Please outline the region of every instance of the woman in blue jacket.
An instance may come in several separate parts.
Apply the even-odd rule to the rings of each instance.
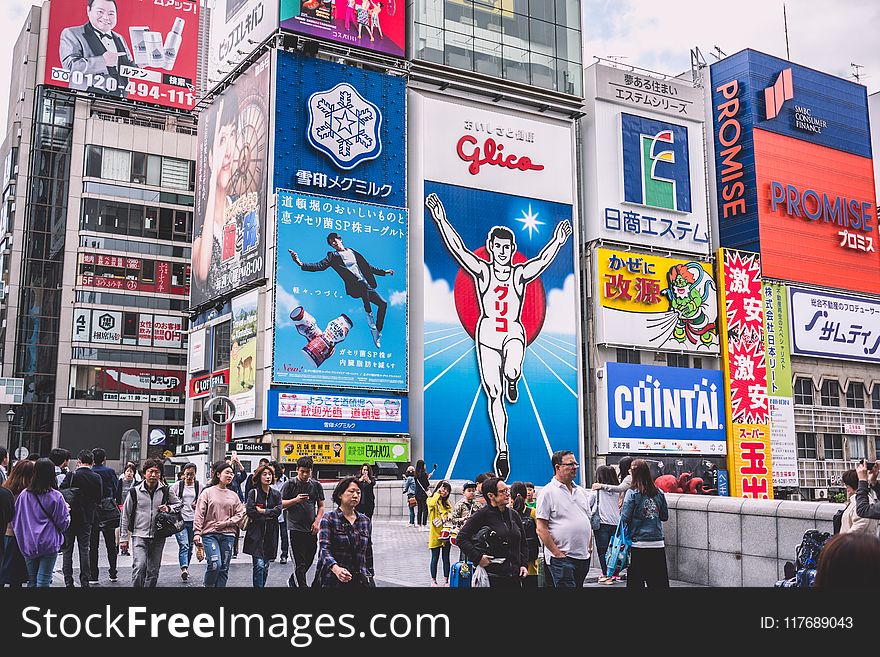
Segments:
[[[648,587],[668,588],[669,584],[662,522],[667,521],[669,517],[667,502],[663,493],[654,485],[648,464],[644,460],[636,459],[631,465],[632,487],[626,493],[620,515],[621,520],[625,523],[629,535],[632,541],[631,552],[631,561],[628,572],[627,587],[637,588]]]

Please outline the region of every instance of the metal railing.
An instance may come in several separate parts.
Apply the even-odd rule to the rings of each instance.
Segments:
[[[795,422],[797,430],[818,433],[830,433],[839,434],[844,433],[843,424],[855,424],[864,425],[866,436],[880,436],[880,410],[875,410],[868,408],[856,408],[795,405],[794,410]]]
[[[855,467],[858,460],[842,460],[832,459],[826,460],[798,459],[798,465],[799,483],[801,488],[832,488],[843,489],[841,477],[844,472]]]
[[[161,130],[166,131],[174,131],[181,134],[192,135],[197,135],[197,127],[184,125],[171,121],[140,118],[125,117],[94,110],[92,110],[92,116],[100,120]]]

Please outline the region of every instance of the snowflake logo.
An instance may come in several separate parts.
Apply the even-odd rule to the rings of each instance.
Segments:
[[[382,114],[378,107],[366,99],[353,87],[346,83],[341,83],[327,91],[313,93],[308,100],[309,122],[307,136],[311,145],[328,156],[342,170],[350,170],[356,167],[362,162],[375,159],[381,154],[382,148],[380,131],[382,123]]]

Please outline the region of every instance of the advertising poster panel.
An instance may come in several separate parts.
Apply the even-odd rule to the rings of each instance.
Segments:
[[[269,130],[270,56],[268,52],[219,95],[199,116],[195,208],[192,255],[191,307],[197,307],[265,276],[265,240]]]
[[[572,189],[571,126],[536,120],[520,115],[420,97],[419,107],[426,143],[434,144],[422,163],[425,177],[424,298],[424,433],[426,462],[439,464],[444,478],[467,479],[489,470],[509,480],[545,480],[549,455],[563,448],[579,454],[578,351],[577,331],[579,319],[572,233]]]
[[[153,370],[134,368],[105,368],[101,370],[99,384],[104,391],[103,396],[103,401],[170,403],[180,403],[183,399],[183,391],[186,379],[185,372],[169,370]]]
[[[406,41],[406,3],[401,0],[280,0],[280,19],[282,29],[327,40],[336,43],[399,57],[405,57]]]
[[[118,99],[136,100],[158,106],[190,110],[195,107],[200,1],[192,0],[170,2],[134,0],[66,0],[51,5],[46,53],[45,84]]]
[[[406,99],[404,78],[278,51],[277,62],[274,188],[382,205],[406,207]]]
[[[599,424],[600,430],[599,453],[633,453],[642,452],[690,455],[701,454],[720,456],[726,453],[726,437],[723,376],[721,371],[666,367],[657,367],[607,362],[603,378],[597,379],[601,408]]]
[[[258,310],[259,290],[254,290],[232,299],[233,317],[230,338],[230,377],[229,394],[235,405],[236,411],[234,421],[250,420],[256,417],[256,385],[258,334]]]
[[[775,489],[786,487],[798,487],[797,448],[792,381],[791,353],[789,339],[789,320],[787,290],[784,284],[764,283],[763,288],[765,315],[765,340],[772,462],[773,484]]]
[[[271,34],[278,29],[278,0],[213,0],[210,18],[210,40],[208,58],[208,67],[209,89],[222,80],[259,45]]]
[[[590,159],[586,165],[596,178],[590,185],[587,227],[587,239],[605,239],[708,256],[710,252],[708,199],[706,193],[706,171],[703,144],[702,91],[680,81],[661,80],[595,63],[587,72],[588,85],[595,91],[594,112],[586,124],[594,148],[584,150]]]
[[[314,440],[291,440],[281,439],[279,443],[279,459],[281,463],[294,463],[302,456],[310,456],[316,464],[343,464],[345,456],[344,449],[344,442],[340,439]]]
[[[405,391],[407,387],[407,209],[318,197],[278,190],[276,292],[274,326],[273,383]]]
[[[726,249],[719,249],[717,257],[719,276],[722,357],[726,391],[728,456],[731,482],[731,496],[761,499],[773,499],[773,490],[764,328],[764,310],[760,255]]]
[[[207,369],[207,358],[208,354],[207,345],[207,331],[204,327],[190,332],[189,337],[188,372],[190,374],[201,372]]]
[[[789,291],[790,299],[792,340],[791,345],[792,353],[797,355],[880,363],[880,302],[865,298],[814,291],[790,286]]]
[[[345,442],[345,464],[350,465],[358,465],[367,464],[374,465],[378,462],[401,463],[410,463],[410,447],[409,442],[403,441],[375,442],[363,442],[350,440]]]
[[[761,253],[763,272],[766,277],[880,294],[880,246],[877,242],[876,200],[871,152],[866,87],[748,49],[712,65],[714,139],[720,233],[722,245]]]
[[[382,434],[408,434],[408,405],[406,397],[376,396],[362,396],[334,393],[291,391],[272,388],[269,392],[267,428],[271,430],[300,431],[321,431]]]
[[[719,354],[717,322],[718,305],[715,282],[712,276],[712,267],[709,263],[600,248],[595,253],[597,277],[596,296],[598,303],[596,324],[597,343],[628,345],[660,350],[665,349],[712,354]]]

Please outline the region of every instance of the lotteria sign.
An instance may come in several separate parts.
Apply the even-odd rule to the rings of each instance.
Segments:
[[[866,91],[861,85],[747,49],[711,66],[717,208],[722,246],[761,253],[764,277],[880,294],[880,246],[877,242],[877,212]]]
[[[215,385],[229,385],[229,369],[224,369],[211,374],[190,379],[188,390],[188,396],[194,399],[208,396]]]
[[[653,452],[711,454],[725,454],[724,395],[723,377],[721,371],[665,367],[656,367],[608,362],[606,366],[603,388],[606,392],[607,430],[610,452]]]

